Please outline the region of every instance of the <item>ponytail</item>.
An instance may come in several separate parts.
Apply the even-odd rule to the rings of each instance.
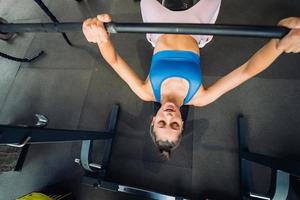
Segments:
[[[150,135],[153,141],[158,148],[159,152],[164,159],[169,160],[170,160],[171,154],[171,152],[179,146],[181,139],[181,135],[179,138],[176,142],[172,142],[159,140],[156,139],[156,134],[154,130],[153,129],[153,125],[150,125]]]

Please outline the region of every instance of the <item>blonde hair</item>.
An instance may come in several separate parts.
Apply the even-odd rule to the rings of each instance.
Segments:
[[[156,137],[156,133],[152,124],[150,126],[150,130],[149,130],[151,138],[154,143],[158,148],[159,152],[160,152],[161,156],[167,160],[170,160],[171,154],[172,151],[178,147],[181,141],[182,135],[183,134],[181,134],[176,142],[172,142],[165,140],[167,141],[157,140]]]

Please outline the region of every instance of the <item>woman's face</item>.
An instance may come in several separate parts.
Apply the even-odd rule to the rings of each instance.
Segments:
[[[177,141],[182,132],[183,128],[183,123],[181,115],[180,110],[175,104],[171,103],[164,103],[158,111],[155,117],[154,116],[152,121],[153,129],[155,131],[156,135],[156,139],[159,140],[173,142]]]

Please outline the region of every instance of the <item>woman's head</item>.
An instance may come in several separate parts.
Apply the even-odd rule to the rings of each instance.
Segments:
[[[156,116],[153,117],[150,128],[150,134],[154,143],[156,144],[161,154],[163,154],[168,160],[169,158],[172,150],[174,150],[179,144],[181,140],[183,128],[183,122],[180,110],[180,107],[176,106],[175,104],[170,102],[165,102],[167,103],[162,104],[156,115]]]

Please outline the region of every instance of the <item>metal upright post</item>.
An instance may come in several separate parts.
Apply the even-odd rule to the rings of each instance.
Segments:
[[[248,134],[247,124],[245,118],[241,114],[238,118],[238,130],[239,150],[240,172],[240,181],[241,195],[241,199],[245,200],[252,199],[278,200],[284,200],[288,197],[290,175],[296,176],[300,177],[300,162],[296,161],[286,160],[272,157],[255,153],[249,151],[247,138]],[[268,194],[264,195],[252,193],[251,190],[253,185],[251,181],[251,174],[250,164],[255,164],[255,163],[271,168],[272,171],[271,186]]]
[[[243,197],[248,195],[248,193],[251,189],[253,185],[253,182],[251,178],[252,176],[250,167],[249,162],[245,159],[243,157],[243,153],[246,151],[248,151],[248,143],[246,138],[247,136],[247,128],[246,119],[241,115],[239,115],[238,118],[238,132],[239,150],[239,154],[240,174],[240,190],[241,194]]]
[[[94,140],[86,140],[82,141],[81,154],[80,159],[76,159],[75,162],[81,164],[84,169],[88,172],[87,175],[90,176],[99,176],[104,177],[106,174],[107,169],[111,154],[112,143],[115,135],[115,133],[117,122],[119,110],[119,105],[114,105],[110,114],[107,129],[110,135],[110,137],[104,140],[104,151],[102,159],[102,162],[99,164],[93,163],[92,154],[93,144]]]
[[[42,0],[34,0],[38,5],[47,15],[52,21],[52,22],[59,23],[58,19],[57,19],[43,2]],[[62,33],[63,36],[66,42],[71,46],[72,46],[72,44],[68,38],[66,34],[67,33]]]

